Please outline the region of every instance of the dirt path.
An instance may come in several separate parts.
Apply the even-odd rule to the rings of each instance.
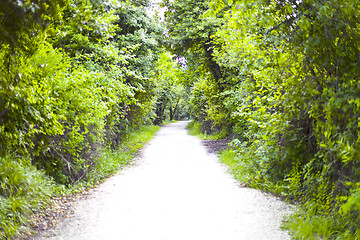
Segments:
[[[144,148],[142,156],[137,165],[130,167],[108,180],[98,188],[93,191],[88,198],[78,202],[73,216],[66,218],[53,230],[43,233],[35,239],[90,240],[213,240],[285,240],[290,239],[287,233],[280,230],[283,215],[289,212],[289,208],[283,202],[252,189],[238,187],[235,181],[217,161],[216,156],[208,153],[198,138],[188,135],[185,127],[187,122],[180,122],[164,126],[152,141]]]

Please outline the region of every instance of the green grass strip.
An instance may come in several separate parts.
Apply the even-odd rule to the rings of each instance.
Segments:
[[[78,183],[67,188],[62,185],[58,185],[41,171],[30,165],[28,159],[20,159],[9,156],[0,159],[0,239],[12,239],[29,233],[28,229],[29,221],[33,213],[45,208],[50,201],[51,197],[57,196],[58,197],[73,194],[95,186],[106,178],[116,173],[123,167],[131,162],[140,150],[156,133],[160,128],[157,126],[143,126],[128,133],[124,138],[118,149],[114,150],[107,148],[104,149],[96,161],[96,166],[92,167],[86,178]]]

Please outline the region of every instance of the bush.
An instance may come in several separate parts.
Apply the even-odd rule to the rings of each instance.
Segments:
[[[360,5],[360,0],[350,1],[341,0],[315,1],[249,1],[240,0],[228,2],[213,0],[208,11],[204,15],[204,19],[222,20],[223,24],[214,37],[214,57],[219,65],[223,67],[225,88],[217,90],[214,82],[201,80],[193,89],[193,105],[199,120],[205,122],[212,120],[211,125],[232,120],[236,138],[233,142],[236,158],[228,163],[235,167],[235,174],[239,175],[245,170],[249,177],[244,179],[249,185],[277,193],[291,201],[295,201],[302,206],[301,218],[294,217],[293,229],[299,239],[355,239],[359,233],[359,202],[358,185],[360,178],[359,158],[360,146],[359,130],[360,108],[360,77],[358,69],[360,32],[358,27],[359,11],[353,10]],[[224,118],[224,108],[228,111],[228,118]],[[345,210],[339,214],[339,209]]]
[[[60,194],[71,194],[94,186],[107,177],[111,176],[124,166],[130,163],[144,144],[152,138],[159,128],[156,126],[142,126],[123,135],[123,140],[119,148],[115,150],[107,148],[99,150],[98,155],[86,176],[76,183],[69,186],[69,188],[65,188],[51,179],[42,171],[38,170],[29,163],[29,159],[25,158],[13,158],[9,155],[0,159],[0,239],[7,239],[27,233],[31,214],[40,210],[47,206],[48,202],[52,196]]]

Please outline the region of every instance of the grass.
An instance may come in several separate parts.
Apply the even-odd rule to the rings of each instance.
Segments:
[[[42,172],[36,169],[32,166],[27,166],[22,159],[16,158],[12,158],[10,154],[9,156],[0,159],[0,239],[9,239],[13,236],[18,235],[24,230],[24,226],[27,224],[29,215],[34,211],[40,210],[46,203],[54,191],[55,183]]]
[[[104,149],[102,156],[98,159],[96,168],[89,174],[89,179],[86,184],[89,186],[96,184],[103,179],[112,175],[120,170],[124,166],[130,163],[135,156],[142,147],[153,137],[160,127],[151,125],[152,126],[143,126],[127,134],[118,149],[114,150]]]
[[[42,209],[46,208],[49,201],[53,196],[69,195],[92,187],[96,185],[104,179],[116,173],[124,166],[130,163],[139,151],[155,134],[160,127],[154,126],[143,126],[127,134],[119,148],[115,150],[111,150],[107,148],[103,149],[101,156],[97,159],[95,168],[94,166],[85,180],[67,188],[62,185],[58,185],[41,171],[37,170],[34,166],[30,165],[28,159],[11,158],[11,155],[0,159],[0,239],[10,239],[21,236],[28,233],[28,227],[32,214]]]
[[[237,158],[237,154],[233,149],[229,148],[219,152],[218,155],[219,158],[221,163],[226,164],[229,168],[230,173],[241,183],[245,183],[249,182],[250,178],[249,172],[245,164],[240,163],[238,159]],[[188,124],[188,126],[189,134],[195,136],[199,137],[200,139],[207,140],[217,140],[223,138],[223,133],[219,133],[214,135],[208,135],[206,132],[204,133],[201,132],[201,124],[196,122],[192,122]]]
[[[177,120],[167,120],[163,121],[160,125],[164,125],[177,122]]]
[[[348,218],[349,216],[344,215],[339,211],[333,211],[329,213],[324,213],[316,214],[312,208],[316,208],[316,204],[309,202],[305,203],[306,207],[304,205],[300,205],[297,212],[288,217],[287,221],[284,223],[283,227],[289,231],[293,239],[302,240],[360,240],[359,217],[355,223],[353,220]],[[351,212],[358,215],[357,211]]]
[[[318,212],[317,210],[319,207],[317,202],[311,199],[304,203],[299,203],[296,207],[296,211],[285,219],[282,228],[288,231],[292,238],[298,240],[360,240],[360,206],[359,201],[360,197],[354,197],[352,205],[347,214],[342,213],[338,210],[326,212]],[[241,183],[253,188],[269,191],[273,194],[279,196],[283,195],[283,191],[287,191],[286,186],[282,183],[278,184],[258,178],[257,172],[253,172],[258,168],[253,165],[253,161],[242,156],[240,152],[235,149],[229,148],[218,153],[221,163],[226,164],[229,168],[230,173]],[[202,139],[215,139],[218,137],[201,132],[201,124],[192,122],[188,125],[189,133]],[[338,207],[334,209],[340,209]]]
[[[251,175],[247,165],[248,164],[240,162],[237,158],[237,154],[233,149],[229,148],[225,150],[220,152],[219,152],[218,156],[221,163],[222,163],[228,166],[230,172],[234,177],[235,179],[241,183],[248,185],[251,179]]]
[[[340,212],[332,212],[328,214],[316,214],[314,208],[313,204],[311,201],[297,205],[296,212],[287,217],[286,221],[284,221],[282,228],[288,231],[292,238],[292,239],[303,240],[360,240],[360,230],[359,226],[354,226],[349,220],[343,219],[346,216],[341,216]],[[249,163],[239,160],[238,153],[230,148],[219,153],[219,157],[220,161],[228,166],[231,173],[238,181],[248,186],[260,189],[262,187],[257,186],[252,175],[251,166]],[[279,193],[275,185],[266,189],[270,189],[272,194],[279,195]],[[353,214],[359,213],[354,210]]]
[[[304,217],[305,214],[300,212],[299,214],[295,214],[290,217],[288,221],[283,226],[291,232],[294,239],[298,239],[329,240],[335,238],[331,238],[335,232],[335,230],[332,219],[329,219],[324,216],[317,216],[313,215]]]
[[[202,132],[201,129],[201,123],[196,122],[192,121],[194,122],[190,122],[187,127],[188,130],[190,135],[196,136],[203,140],[217,140],[225,138],[227,136],[227,132],[225,131],[218,132],[213,134],[209,134],[208,132]]]

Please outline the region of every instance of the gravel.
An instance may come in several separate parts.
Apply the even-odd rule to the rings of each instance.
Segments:
[[[86,199],[81,199],[73,206],[74,212],[71,216],[65,218],[53,229],[43,232],[33,239],[40,240],[99,240],[103,239],[110,240],[239,240],[290,240],[288,233],[280,229],[283,217],[291,212],[291,207],[274,197],[265,194],[257,190],[241,187],[227,172],[226,167],[219,163],[216,155],[208,152],[199,139],[187,134],[186,128],[187,122],[179,122],[163,126],[153,140],[143,149],[141,157],[137,160],[135,165],[127,168],[106,181],[90,193]]]

